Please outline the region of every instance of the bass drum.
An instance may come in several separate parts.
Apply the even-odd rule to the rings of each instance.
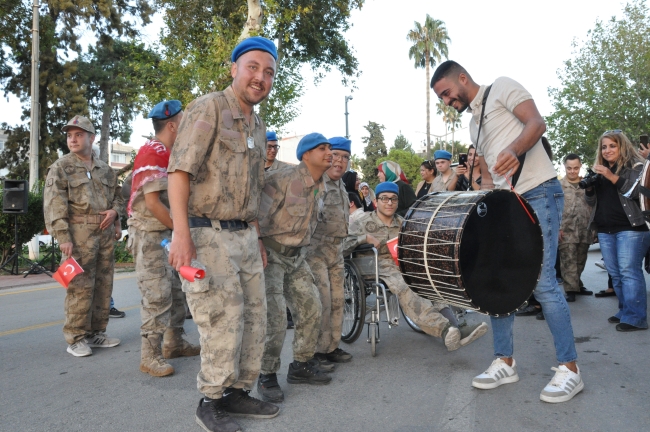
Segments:
[[[489,191],[446,192],[427,195],[415,203],[408,212],[401,227],[398,243],[398,256],[400,269],[406,282],[415,293],[430,300],[449,304],[495,316],[503,316],[511,314],[527,300],[537,285],[543,261],[543,243],[542,232],[536,214],[526,200],[508,190]]]

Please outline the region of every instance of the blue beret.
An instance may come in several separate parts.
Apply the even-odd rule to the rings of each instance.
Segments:
[[[278,141],[278,139],[276,133],[276,132],[271,131],[267,131],[266,134],[266,141]]]
[[[398,194],[399,192],[399,188],[397,184],[393,182],[383,182],[379,184],[378,184],[375,189],[375,194],[377,197],[382,193],[393,193]]]
[[[440,159],[442,159],[451,160],[452,156],[452,154],[445,150],[438,150],[434,152],[434,161]]]
[[[329,145],[329,142],[325,136],[319,133],[311,133],[306,135],[299,141],[296,152],[297,158],[300,162],[304,153],[315,148],[319,145],[324,143]]]
[[[348,139],[343,137],[333,137],[329,139],[331,146],[332,151],[333,150],[342,150],[351,153],[351,140]]]
[[[148,113],[148,118],[159,120],[164,120],[172,117],[177,114],[182,110],[182,106],[180,100],[170,100],[168,101],[163,101],[154,106],[152,110]]]
[[[257,36],[245,39],[236,46],[232,52],[231,57],[232,62],[235,62],[240,56],[249,51],[258,50],[266,52],[273,56],[276,61],[278,59],[277,50],[275,44],[270,40],[266,38]]]

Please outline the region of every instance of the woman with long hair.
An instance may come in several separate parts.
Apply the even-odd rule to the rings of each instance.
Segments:
[[[416,188],[416,198],[419,199],[428,193],[435,178],[437,174],[437,170],[434,163],[429,160],[425,160],[420,167],[420,174],[423,180],[419,182]]]
[[[472,185],[471,190],[479,190],[481,182],[481,170],[478,162],[478,158],[476,154],[476,150],[474,145],[470,145],[468,151],[467,163],[466,166],[458,165],[456,168],[456,173],[458,177],[456,188],[456,191],[463,191],[470,190],[470,176]]]
[[[650,234],[639,206],[638,184],[644,161],[622,130],[612,130],[604,133],[599,140],[596,161],[592,169],[598,176],[584,178],[589,184],[585,192],[586,202],[593,207],[589,225],[596,229],[606,268],[612,278],[614,290],[618,298],[618,312],[607,320],[611,323],[616,323],[618,331],[631,331],[648,329],[646,285],[642,267],[644,257],[650,245]]]
[[[399,199],[396,214],[404,217],[412,204],[416,201],[416,195],[412,188],[408,183],[408,180],[398,163],[391,161],[384,161],[377,168],[377,175],[381,183],[382,182],[393,182],[397,184],[399,192],[398,195]]]

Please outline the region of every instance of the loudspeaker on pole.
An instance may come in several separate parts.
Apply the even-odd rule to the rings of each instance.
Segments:
[[[16,180],[4,179],[3,184],[3,201],[2,212],[6,214],[26,214],[28,205],[28,182],[25,180]]]

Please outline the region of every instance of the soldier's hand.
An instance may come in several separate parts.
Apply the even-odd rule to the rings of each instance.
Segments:
[[[366,234],[366,239],[367,243],[372,244],[375,248],[379,248],[380,246],[380,241],[376,238],[373,236],[369,234]]]
[[[114,222],[117,216],[117,213],[114,209],[110,209],[105,211],[99,212],[100,215],[105,215],[105,216],[100,225],[100,229],[104,230],[105,229],[114,224]]]
[[[500,176],[506,176],[509,172],[511,176],[516,172],[520,164],[515,152],[507,148],[498,153],[496,164],[493,169],[494,173]]]
[[[559,230],[559,241],[562,242],[563,240],[563,231],[561,230]]]
[[[265,247],[261,239],[259,239],[259,243],[260,251],[263,263],[263,266],[265,269],[268,263],[268,259]]]
[[[72,242],[69,242],[60,244],[59,243],[59,247],[62,253],[68,257],[70,257],[72,256],[73,244]]]
[[[180,267],[190,265],[193,258],[196,258],[196,250],[193,242],[190,236],[182,236],[175,233],[171,242],[168,261],[170,265],[178,271],[180,271]]]

